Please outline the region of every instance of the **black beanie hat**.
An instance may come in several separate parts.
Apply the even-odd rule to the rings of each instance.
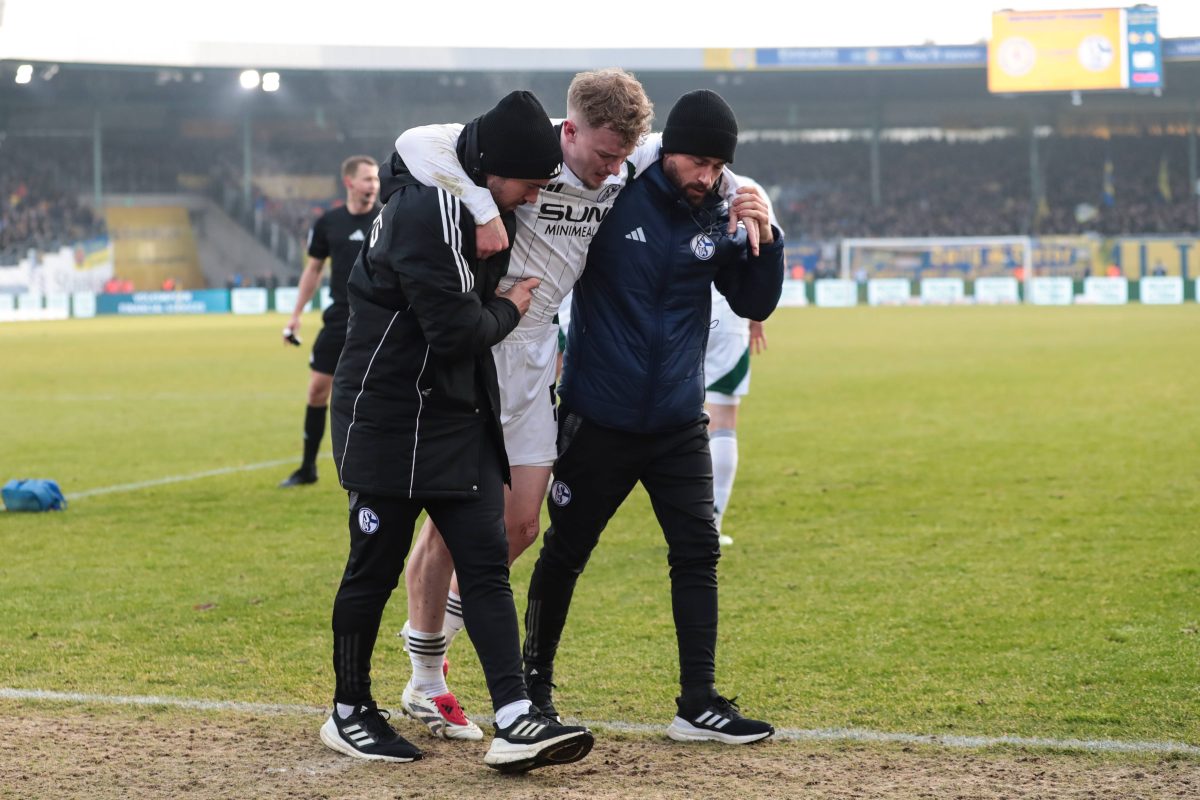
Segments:
[[[662,137],[662,149],[664,153],[679,153],[703,157],[718,158],[732,164],[738,133],[737,123],[733,111],[721,96],[711,90],[696,90],[680,97],[669,113]]]
[[[554,177],[561,170],[562,156],[559,136],[538,99],[529,91],[514,91],[505,97],[493,108],[479,118],[478,133],[481,169],[485,173],[504,178],[525,179],[544,179]]]

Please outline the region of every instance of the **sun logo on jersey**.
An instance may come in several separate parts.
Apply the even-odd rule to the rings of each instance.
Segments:
[[[698,233],[691,239],[690,246],[693,253],[699,260],[706,261],[711,259],[715,252],[715,245],[711,238],[703,233]]]

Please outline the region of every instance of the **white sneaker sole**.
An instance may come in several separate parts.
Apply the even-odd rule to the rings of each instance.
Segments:
[[[326,721],[320,729],[320,738],[323,743],[330,748],[345,755],[364,760],[381,761],[400,763],[406,763],[417,760],[413,758],[399,757],[364,753],[346,743],[339,734],[331,716]]]
[[[668,727],[667,732],[668,737],[676,741],[684,742],[707,741],[713,741],[728,744],[748,744],[765,739],[773,735],[773,731],[766,731],[761,733],[739,736],[735,736],[695,726],[680,717],[676,717]]]
[[[436,707],[424,701],[415,692],[410,681],[402,695],[401,708],[404,714],[425,725],[435,737],[449,740],[482,741],[483,735],[482,730],[471,721],[467,726],[456,725],[445,719]]]
[[[732,537],[720,533],[719,538],[719,545],[723,547],[730,546],[734,545],[734,541]]]
[[[494,738],[490,747],[484,758],[484,763],[503,773],[514,773],[523,772],[542,767],[572,763],[583,759],[591,750],[594,743],[594,736],[587,730],[567,734],[535,744],[512,744],[498,737]]]

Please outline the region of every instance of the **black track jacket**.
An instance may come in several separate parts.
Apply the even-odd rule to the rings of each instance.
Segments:
[[[381,198],[385,203],[351,272],[348,287],[350,313],[346,343],[334,375],[331,415],[334,456],[342,486],[347,490],[409,498],[469,498],[478,491],[481,447],[497,447],[506,482],[510,481],[499,416],[500,406],[496,371],[491,349],[519,323],[517,306],[494,293],[507,268],[509,250],[482,262],[476,258],[475,220],[458,198],[442,189],[420,185],[408,172],[397,154],[391,162],[380,167]],[[464,129],[457,152],[469,174],[478,174],[477,165],[467,162],[478,149],[465,146],[475,134],[474,122]],[[511,241],[515,232],[512,213],[503,217]]]

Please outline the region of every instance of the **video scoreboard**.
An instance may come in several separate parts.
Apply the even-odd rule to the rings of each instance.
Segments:
[[[988,50],[988,86],[991,93],[1001,94],[1048,92],[1126,90],[1153,90],[1163,87],[1162,44],[1158,29],[1158,10],[1152,6],[1140,5],[1131,8],[1033,11],[1001,11],[993,14],[991,39]]]

